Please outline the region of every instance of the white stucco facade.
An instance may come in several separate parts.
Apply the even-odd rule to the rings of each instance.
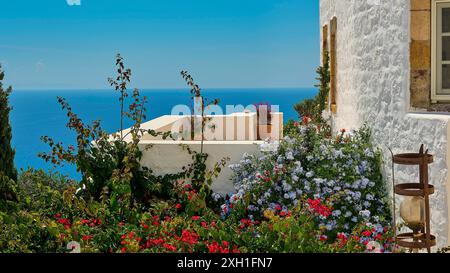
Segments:
[[[410,21],[410,0],[320,0],[321,25],[328,24],[333,16],[337,17],[337,112],[333,119],[333,126],[336,131],[342,128],[355,129],[366,123],[373,129],[374,140],[383,152],[386,161],[385,170],[387,182],[391,184],[391,160],[387,147],[391,148],[395,153],[417,151],[422,142],[435,157],[435,162],[430,167],[430,182],[436,186],[436,193],[431,196],[432,218],[432,232],[438,237],[438,247],[449,246],[449,177],[448,173],[449,155],[449,115],[444,113],[440,114],[414,113],[410,112],[409,95],[410,67],[409,63]],[[410,167],[396,167],[396,177],[398,182],[418,182],[418,169]]]

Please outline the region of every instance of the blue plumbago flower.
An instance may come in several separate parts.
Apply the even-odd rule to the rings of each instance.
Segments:
[[[292,186],[285,181],[283,181],[282,184],[283,190],[286,192],[291,191],[292,187]]]
[[[292,152],[291,151],[285,154],[285,158],[288,160],[294,160],[294,157]]]
[[[333,221],[329,221],[326,225],[326,229],[330,231],[334,229],[335,228],[337,224],[335,220],[331,220]]]
[[[217,193],[213,193],[212,198],[213,196],[213,200],[217,202],[218,201],[222,198],[223,198],[221,194]]]
[[[342,158],[344,157],[344,155],[342,151],[343,150],[333,150],[333,155],[335,159]]]
[[[334,210],[332,213],[333,216],[336,217],[337,217],[341,215],[341,211],[339,210]]]
[[[364,177],[361,181],[361,186],[364,188],[366,188],[370,183],[369,179],[365,178]]]
[[[245,154],[239,163],[230,165],[235,192],[225,204],[227,212],[222,214],[227,215],[231,212],[230,204],[241,202],[243,206],[233,206],[233,208],[248,208],[247,213],[257,218],[261,218],[264,211],[268,209],[279,212],[281,207],[286,210],[291,210],[305,198],[325,200],[333,200],[332,206],[336,208],[328,219],[319,218],[318,222],[329,229],[329,235],[339,232],[352,230],[357,224],[367,221],[384,226],[388,223],[389,216],[388,207],[375,185],[379,183],[376,157],[377,152],[367,146],[367,142],[360,137],[351,140],[347,143],[335,143],[333,138],[315,138],[311,141],[309,137],[312,132],[316,132],[316,127],[312,125],[303,125],[297,128],[297,135],[288,135],[283,140],[276,142],[267,141],[259,147],[260,153],[253,155]],[[268,173],[272,174],[277,173],[275,181],[268,183],[261,183]]]
[[[296,200],[297,197],[296,192],[290,192],[289,195],[290,199],[295,200]]]
[[[369,218],[371,216],[371,212],[368,210],[363,210],[359,212],[359,216],[360,215],[365,218]]]
[[[367,194],[366,196],[366,200],[371,201],[375,200],[374,199],[374,196],[371,194]]]
[[[374,157],[374,153],[368,148],[366,148],[364,152],[364,154],[368,157],[373,158]]]

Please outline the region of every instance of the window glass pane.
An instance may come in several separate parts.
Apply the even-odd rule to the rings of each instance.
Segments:
[[[450,89],[450,65],[448,65],[444,64],[443,66],[442,64],[442,89]]]
[[[450,36],[446,36],[442,37],[442,60],[446,61],[450,60]]]
[[[445,33],[450,32],[450,8],[443,8],[442,11],[442,32]]]

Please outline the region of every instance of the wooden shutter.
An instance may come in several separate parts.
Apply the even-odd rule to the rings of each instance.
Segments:
[[[336,100],[337,88],[337,82],[336,78],[337,74],[337,45],[336,41],[337,25],[337,18],[333,17],[330,23],[330,102],[331,106],[330,109],[332,113],[336,114],[337,110]]]
[[[322,66],[324,66],[326,57],[326,52],[329,52],[328,43],[328,25],[324,25],[322,28]],[[330,95],[328,93],[325,103],[325,109],[328,109],[329,105],[329,97]]]

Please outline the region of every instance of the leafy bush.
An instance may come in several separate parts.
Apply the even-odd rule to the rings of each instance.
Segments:
[[[298,113],[300,118],[307,117],[313,119],[315,123],[320,123],[324,122],[324,117],[323,119],[322,114],[326,108],[329,93],[330,89],[330,74],[329,53],[325,50],[323,61],[322,59],[323,64],[315,71],[318,75],[319,84],[315,87],[319,87],[319,93],[312,99],[305,100],[293,106]]]
[[[386,193],[381,173],[381,155],[370,143],[370,132],[366,127],[348,134],[344,131],[334,138],[327,137],[327,133],[305,118],[304,122],[298,124],[296,131],[285,137],[283,141],[263,144],[261,148],[261,156],[251,155],[245,155],[242,161],[238,164],[231,166],[234,171],[234,182],[236,191],[222,207],[222,212],[224,216],[230,215],[235,218],[246,217],[257,220],[262,219],[267,209],[280,216],[287,215],[292,208],[300,204],[302,199],[307,201],[309,208],[318,210],[317,224],[330,241],[335,240],[340,232],[348,234],[360,223],[370,223],[375,225],[377,229],[383,229],[390,224],[389,204],[385,198]]]
[[[125,101],[128,96],[127,85],[130,81],[131,71],[125,68],[120,54],[116,61],[118,76],[108,81],[120,94],[121,130],[124,116],[135,122],[128,132],[122,130],[118,134],[108,135],[97,122],[86,126],[62,97],[58,99],[69,119],[67,126],[77,134],[77,145],[65,147],[47,136],[42,139],[51,147],[51,152],[41,154],[42,158],[56,165],[66,163],[75,164],[83,177],[80,184],[61,176],[31,169],[22,173],[17,183],[5,176],[0,177],[0,252],[70,252],[78,242],[81,252],[117,253],[140,252],[149,253],[172,252],[228,253],[283,252],[382,252],[397,251],[393,245],[389,206],[380,169],[382,154],[371,145],[369,129],[365,127],[357,131],[347,132],[343,130],[335,137],[323,119],[314,119],[304,116],[300,122],[291,121],[285,128],[286,136],[283,140],[263,143],[258,154],[244,156],[240,163],[230,166],[235,173],[232,178],[237,191],[229,196],[220,196],[211,191],[211,183],[226,163],[226,157],[210,170],[206,167],[207,154],[191,150],[189,146],[181,145],[192,157],[192,162],[179,173],[159,176],[139,164],[143,152],[139,144],[143,133],[166,138],[171,134],[140,129],[144,118],[146,98],[141,98],[137,89],[131,95],[132,102],[125,111]],[[181,74],[190,87],[193,96],[198,97],[201,91],[187,72]],[[322,102],[327,89],[323,80],[319,97]],[[202,135],[206,118],[202,111]],[[326,76],[326,67],[320,71]]]

